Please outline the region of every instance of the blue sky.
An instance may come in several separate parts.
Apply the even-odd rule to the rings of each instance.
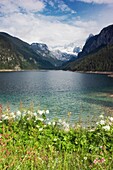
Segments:
[[[96,34],[99,33],[102,28],[109,25],[113,23],[113,0],[0,0],[0,30],[8,33],[14,36],[16,36],[29,43],[36,42],[46,43],[49,47],[54,46],[62,46],[66,44],[70,44],[70,43],[75,41],[76,45],[83,46],[86,39],[90,33]]]

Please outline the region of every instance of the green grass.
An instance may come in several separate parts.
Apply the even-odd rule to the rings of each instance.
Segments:
[[[76,123],[72,128],[66,121],[57,119],[56,121],[51,121],[47,119],[49,111],[40,110],[36,111],[27,110],[23,109],[14,113],[9,110],[3,110],[1,105],[0,108],[1,119],[0,124],[0,170],[62,170],[113,170],[113,117],[105,117],[102,115],[98,118],[98,122],[95,124],[94,128],[85,128],[80,126]]]

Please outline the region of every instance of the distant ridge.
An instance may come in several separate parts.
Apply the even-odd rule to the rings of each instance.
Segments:
[[[43,59],[41,55],[39,55],[33,50],[29,44],[23,41],[18,38],[12,36],[6,33],[2,32],[0,32],[0,69],[13,69],[17,68],[22,69],[53,69],[54,67],[54,65],[48,61]]]
[[[81,71],[113,71],[113,25],[109,25],[108,27],[103,28],[99,34],[94,36],[92,36],[89,38],[87,40],[84,46],[82,51],[78,54],[78,58],[76,61],[69,63],[63,67],[64,70]]]

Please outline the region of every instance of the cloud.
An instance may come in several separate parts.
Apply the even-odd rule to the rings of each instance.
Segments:
[[[43,10],[45,5],[44,4],[44,3],[39,0],[15,0],[17,1],[11,0],[0,0],[0,12],[6,15],[17,12],[23,13],[21,12],[37,12]]]
[[[46,43],[49,46],[63,45],[68,44],[71,42],[76,42],[77,45],[83,45],[86,39],[90,33],[96,34],[101,30],[103,25],[105,26],[105,23],[109,24],[112,20],[112,18],[109,12],[111,10],[106,11],[102,11],[104,15],[100,14],[99,18],[95,18],[95,20],[87,20],[89,21],[84,20],[77,16],[76,18],[72,13],[74,12],[61,0],[60,1],[56,0],[24,0],[0,0],[0,11],[1,15],[0,20],[0,31],[8,32],[8,33],[21,39],[29,43],[38,42]],[[54,8],[58,9],[64,13],[60,16],[56,15],[58,16],[51,15],[51,16],[40,13],[40,11],[44,11],[47,7],[48,2],[53,8]],[[102,17],[105,16],[106,14],[107,11],[108,16],[106,17]],[[101,18],[105,18],[107,21],[103,20]],[[68,16],[67,14],[66,12],[68,12]],[[108,17],[109,19],[108,21],[107,19]],[[70,18],[71,15],[71,20]]]
[[[15,13],[12,15],[4,17],[6,18],[1,18],[0,22],[1,24],[0,28],[1,27],[0,31],[4,31],[9,33],[22,39],[30,43],[35,42],[40,42],[45,43],[50,46],[59,45],[64,45],[74,41],[77,45],[81,45],[84,42],[91,30],[92,28],[92,32],[93,32],[96,26],[96,23],[90,22],[74,21],[73,19],[74,24],[67,23],[60,21],[60,17],[48,17],[41,15],[34,16],[36,15],[30,13],[29,14]],[[90,31],[89,29],[90,27]]]
[[[60,0],[58,4],[59,9],[63,12],[68,12],[75,13],[77,12],[68,7],[68,5],[63,2],[65,1]]]
[[[91,3],[104,4],[113,4],[113,0],[77,0],[78,1],[86,2],[87,3]],[[75,0],[69,0],[74,2]]]

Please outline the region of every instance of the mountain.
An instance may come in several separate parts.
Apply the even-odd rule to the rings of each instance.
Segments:
[[[76,46],[76,44],[77,43],[73,42],[72,43],[64,45],[65,46],[55,46],[50,48],[52,49],[50,49],[52,54],[56,56],[55,57],[59,60],[66,62],[72,60],[72,58],[75,59],[77,58],[78,54],[81,50],[81,47]]]
[[[113,25],[110,25],[110,26],[103,28],[99,34],[94,36],[90,36],[87,40],[84,46],[82,51],[78,54],[78,59],[75,61],[67,64],[64,68],[65,70],[80,71],[113,71]]]
[[[6,33],[2,32],[0,32],[0,69],[17,69],[15,68],[24,69],[53,69],[54,67],[54,65],[50,62],[44,58],[39,54],[38,54],[33,50],[29,44],[21,40]]]
[[[35,53],[36,52],[38,55],[42,56],[42,59],[49,62],[53,65],[55,66],[53,67],[58,67],[62,65],[63,62],[56,58],[56,56],[51,52],[46,44],[40,43],[33,43],[32,42],[31,47]]]

